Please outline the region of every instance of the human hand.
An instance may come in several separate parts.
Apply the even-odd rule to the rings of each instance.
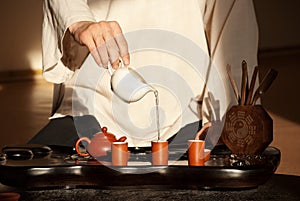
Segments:
[[[98,65],[106,68],[108,66],[108,62],[110,62],[113,68],[116,69],[119,67],[119,59],[121,58],[125,66],[128,66],[130,62],[130,58],[128,50],[128,45],[126,40],[123,34],[120,26],[117,22],[113,21],[102,21],[98,22],[84,21],[73,23],[69,28],[70,32],[72,33],[76,41],[83,45],[87,46],[90,52]]]

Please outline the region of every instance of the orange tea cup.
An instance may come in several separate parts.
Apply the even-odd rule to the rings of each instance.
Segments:
[[[112,154],[112,165],[115,166],[127,166],[129,156],[128,149],[128,143],[126,142],[113,142],[111,146]]]
[[[205,154],[204,149],[205,145],[205,141],[201,140],[189,140],[188,142],[189,146],[188,151],[188,162],[190,166],[203,166],[205,161]]]
[[[152,148],[152,165],[168,165],[168,141],[153,141],[151,142]]]

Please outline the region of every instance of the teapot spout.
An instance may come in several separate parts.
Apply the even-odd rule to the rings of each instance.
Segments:
[[[128,139],[127,138],[126,136],[124,136],[120,137],[117,141],[118,142],[124,142]]]

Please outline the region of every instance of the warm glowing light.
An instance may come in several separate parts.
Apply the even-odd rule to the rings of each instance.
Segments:
[[[39,50],[32,50],[27,53],[27,57],[29,62],[29,65],[30,69],[35,70],[40,70],[42,67],[42,58],[41,51]]]

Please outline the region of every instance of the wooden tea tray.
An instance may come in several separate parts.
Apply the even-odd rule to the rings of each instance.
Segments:
[[[186,155],[185,153],[177,160],[172,160],[173,156],[177,154],[176,150],[170,151],[170,157],[169,166],[152,166],[149,160],[150,154],[132,153],[127,167],[113,167],[109,165],[109,160],[103,161],[104,165],[93,159],[89,158],[78,158],[72,148],[51,146],[52,152],[47,156],[39,157],[26,160],[10,159],[2,160],[0,164],[0,182],[5,185],[29,189],[52,188],[63,188],[68,187],[77,188],[81,187],[90,188],[119,188],[134,186],[141,188],[145,187],[174,188],[236,189],[253,188],[265,183],[274,173],[278,166],[280,161],[280,152],[277,148],[269,147],[260,156],[248,156],[240,157],[231,155],[225,147],[215,147],[211,154],[211,158],[205,164],[205,166],[194,167],[188,166]]]

